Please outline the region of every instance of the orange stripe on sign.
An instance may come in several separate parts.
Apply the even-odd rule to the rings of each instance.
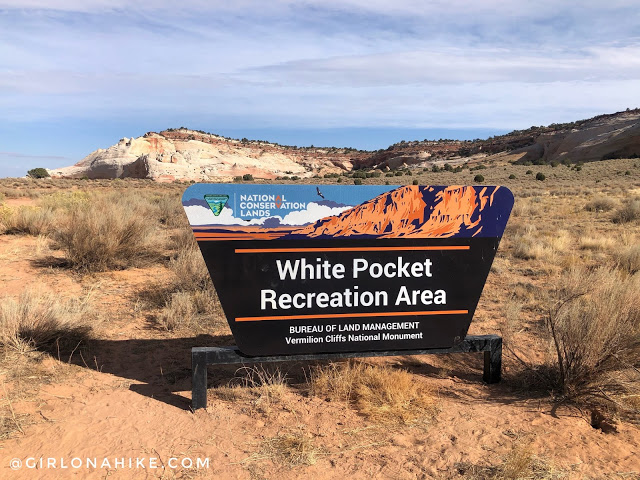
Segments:
[[[267,321],[272,320],[318,319],[329,318],[374,317],[397,316],[416,316],[439,315],[459,315],[468,314],[468,310],[444,310],[442,311],[397,312],[384,312],[362,313],[336,314],[321,314],[303,315],[281,316],[244,317],[237,317],[234,321],[239,322]]]
[[[461,245],[459,246],[417,246],[395,247],[344,247],[322,248],[282,248],[260,249],[235,249],[235,253],[285,253],[308,252],[345,252],[368,251],[418,251],[461,250],[469,250],[471,246]]]

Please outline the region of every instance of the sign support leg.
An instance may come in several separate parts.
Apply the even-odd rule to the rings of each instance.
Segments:
[[[206,408],[207,402],[207,357],[205,352],[199,351],[192,349],[192,408],[194,411],[200,408]]]
[[[192,347],[192,410],[196,410],[207,406],[207,365],[243,364],[254,363],[264,363],[290,361],[303,361],[332,360],[350,358],[415,355],[483,352],[484,358],[483,380],[489,384],[498,383],[501,378],[502,350],[502,338],[496,335],[482,335],[478,336],[468,336],[460,343],[450,348],[444,348],[413,350],[383,351],[326,353],[322,354],[306,354],[250,357],[243,354],[235,347]]]
[[[498,383],[501,379],[502,357],[502,338],[497,336],[489,341],[489,350],[484,350],[484,359],[483,380],[489,384]]]

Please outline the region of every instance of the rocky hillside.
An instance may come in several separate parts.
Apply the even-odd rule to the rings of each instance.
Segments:
[[[160,181],[187,180],[203,180],[230,181],[235,177],[249,174],[257,178],[273,179],[286,176],[310,177],[362,168],[398,168],[406,165],[448,163],[455,165],[470,161],[481,161],[488,156],[509,154],[511,159],[521,163],[586,162],[640,156],[640,108],[570,123],[528,128],[484,140],[464,141],[452,140],[400,142],[378,152],[369,152],[337,148],[303,148],[283,146],[262,141],[234,140],[203,132],[185,129],[168,130],[158,133],[150,132],[139,138],[123,139],[116,145],[95,151],[73,166],[50,171],[50,175],[59,177],[118,178],[149,178]]]
[[[470,158],[509,153],[518,157],[518,162],[544,163],[561,162],[577,163],[619,158],[640,157],[640,108],[612,114],[602,115],[585,120],[562,124],[555,124],[514,131],[508,134],[489,138],[485,140],[459,141],[450,140],[401,142],[373,154],[362,163],[368,167],[387,167],[396,168],[403,165],[420,164],[427,162],[447,161],[452,164],[461,163]]]
[[[150,132],[139,138],[123,138],[116,145],[95,151],[73,166],[49,171],[54,177],[91,178],[149,178],[160,181],[187,180],[208,180],[231,181],[234,177],[249,174],[257,178],[273,179],[280,176],[291,176],[308,177],[351,170],[354,164],[368,154],[351,149],[328,148],[330,149],[286,147],[266,142],[230,139],[207,133],[180,128],[176,130],[168,130],[158,133]]]

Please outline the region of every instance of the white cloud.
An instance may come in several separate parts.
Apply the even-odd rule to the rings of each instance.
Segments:
[[[191,226],[214,225],[227,225],[225,226],[240,225],[244,226],[253,225],[262,225],[268,218],[253,219],[248,221],[235,217],[230,208],[223,208],[219,216],[215,216],[211,210],[202,206],[197,205],[185,206],[185,210]],[[277,218],[282,225],[294,226],[309,224],[326,217],[338,215],[351,207],[336,207],[332,208],[324,205],[320,205],[314,202],[309,202],[305,210],[295,211],[289,213],[283,217],[275,215],[269,218]]]
[[[281,219],[281,223],[285,225],[305,225],[330,216],[334,216],[338,215],[344,211],[353,208],[348,206],[342,207],[329,207],[325,205],[320,205],[314,202],[309,202],[305,210],[295,211],[291,212]]]

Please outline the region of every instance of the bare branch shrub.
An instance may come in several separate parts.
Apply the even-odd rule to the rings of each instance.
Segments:
[[[562,397],[573,397],[618,389],[624,387],[616,379],[616,373],[628,366],[636,366],[640,361],[640,276],[629,276],[613,269],[601,268],[591,272],[580,269],[571,270],[561,279],[545,318],[545,324],[550,335],[553,358],[552,364],[556,377],[550,379]]]
[[[628,223],[633,221],[640,220],[640,199],[636,198],[628,201],[620,208],[615,211],[612,217],[612,221],[615,223]]]

